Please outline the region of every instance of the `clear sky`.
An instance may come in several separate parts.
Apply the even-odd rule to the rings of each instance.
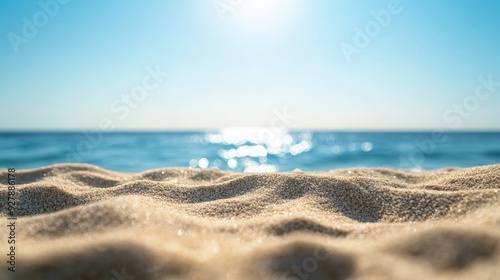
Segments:
[[[261,0],[128,1],[51,0],[31,1],[1,0],[0,5],[0,129],[85,129],[111,126],[115,129],[206,129],[247,126],[270,126],[279,111],[292,115],[283,123],[290,128],[333,129],[458,129],[500,129],[500,1],[404,0],[399,1]]]

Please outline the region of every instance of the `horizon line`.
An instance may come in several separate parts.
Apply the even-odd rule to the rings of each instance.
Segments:
[[[105,134],[122,133],[197,133],[218,132],[224,130],[237,129],[241,130],[272,129],[268,127],[226,127],[222,128],[198,129],[124,129],[110,130],[88,129],[0,129],[0,133],[4,134],[13,133],[95,133],[100,132]],[[500,133],[500,129],[435,129],[437,128],[429,129],[341,129],[301,128],[286,129],[286,128],[274,129],[276,130],[286,132],[333,132],[370,133],[432,133],[436,132],[451,133]]]

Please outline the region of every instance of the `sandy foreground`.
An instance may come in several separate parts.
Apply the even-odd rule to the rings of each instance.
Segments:
[[[16,170],[16,273],[8,271],[9,228],[3,225],[0,231],[0,252],[2,256],[0,279],[104,279],[108,280],[195,279],[500,279],[500,165],[416,173],[385,169],[355,169],[308,173],[245,174],[206,170],[172,168],[160,169],[134,174],[111,172],[91,165],[75,164],[61,164],[30,170]],[[0,172],[0,200],[3,224],[8,225],[6,205],[8,193],[7,170]]]

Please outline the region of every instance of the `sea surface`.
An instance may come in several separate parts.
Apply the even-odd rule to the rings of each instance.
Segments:
[[[112,171],[139,172],[155,168],[172,167],[214,168],[239,172],[263,172],[300,170],[311,171],[361,167],[382,167],[404,169],[417,171],[438,169],[449,167],[466,167],[500,163],[500,133],[443,133],[345,132],[286,131],[254,128],[256,129],[224,129],[219,131],[201,132],[122,132],[102,133],[97,131],[75,132],[0,132],[0,168],[27,169],[68,162],[93,164]]]

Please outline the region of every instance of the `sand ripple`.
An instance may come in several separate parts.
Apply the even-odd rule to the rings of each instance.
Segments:
[[[355,169],[308,173],[298,172],[271,174],[246,174],[217,171],[168,168],[149,171],[138,174],[117,173],[82,164],[62,164],[31,170],[17,171],[17,204],[18,272],[7,274],[3,260],[0,279],[15,275],[17,279],[157,279],[445,279],[497,279],[500,272],[500,165],[416,173],[385,169]],[[0,202],[3,206],[2,217],[6,222],[7,183],[0,183]],[[1,248],[7,249],[7,230],[1,230]],[[6,172],[0,172],[0,177],[6,178]]]

